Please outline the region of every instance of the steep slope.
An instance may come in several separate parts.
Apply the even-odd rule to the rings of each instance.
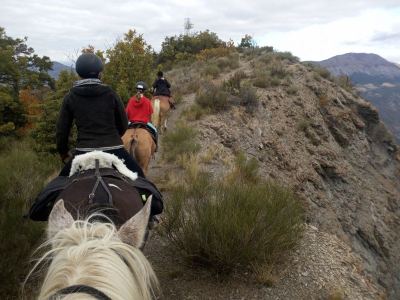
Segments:
[[[354,53],[342,54],[317,63],[327,68],[335,75],[348,75],[360,91],[362,96],[373,104],[378,110],[382,120],[394,134],[397,143],[400,143],[400,69],[398,65],[389,62],[376,54]]]
[[[280,86],[257,90],[261,101],[255,114],[249,114],[244,107],[234,105],[228,110],[220,114],[207,116],[192,123],[201,133],[199,138],[203,153],[210,147],[218,148],[218,156],[206,168],[216,176],[233,163],[235,151],[239,150],[259,160],[263,176],[280,182],[291,187],[303,196],[308,206],[308,222],[321,234],[316,241],[316,248],[307,250],[301,246],[296,257],[304,257],[304,261],[291,260],[286,273],[274,289],[250,288],[246,281],[229,285],[220,285],[211,280],[181,269],[173,277],[165,268],[172,270],[180,267],[162,251],[162,245],[149,243],[149,255],[166,286],[167,299],[243,299],[262,299],[269,296],[278,299],[314,298],[321,294],[321,285],[338,279],[349,299],[380,299],[374,285],[391,298],[397,300],[400,296],[400,241],[398,233],[400,228],[400,169],[396,145],[392,135],[380,120],[377,110],[367,101],[356,97],[324,79],[320,82],[313,80],[312,71],[301,64],[285,65],[291,73],[292,86],[297,90],[297,95],[290,95]],[[171,173],[175,166],[152,163],[157,176],[166,172]],[[317,272],[321,266],[343,270],[333,277],[329,270]],[[349,255],[336,256],[340,248],[337,243],[342,243]],[[336,246],[331,247],[325,242],[330,239]],[[295,282],[289,280],[297,277],[305,277]],[[235,292],[236,286],[243,292]],[[305,254],[315,251],[314,256]],[[216,291],[210,286],[217,286]],[[324,251],[316,251],[318,247]]]

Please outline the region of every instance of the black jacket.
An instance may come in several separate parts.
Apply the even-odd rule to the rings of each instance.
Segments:
[[[65,96],[62,103],[56,125],[57,147],[60,154],[64,154],[68,152],[68,139],[73,120],[75,119],[78,131],[77,148],[97,148],[124,145],[121,138],[127,129],[128,121],[123,102],[117,93],[108,86],[97,83],[75,85]]]
[[[169,96],[171,93],[169,89],[171,86],[169,82],[164,78],[160,78],[162,79],[156,79],[152,86],[152,87],[156,89],[156,95],[162,95]]]

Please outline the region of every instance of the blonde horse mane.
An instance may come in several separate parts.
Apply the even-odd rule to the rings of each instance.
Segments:
[[[90,216],[85,220],[72,221],[72,225],[57,232],[41,246],[47,247],[51,245],[51,249],[42,256],[28,276],[40,265],[45,262],[51,262],[42,286],[38,299],[47,299],[65,287],[76,285],[85,285],[95,288],[114,300],[137,299],[151,300],[158,289],[158,282],[150,264],[139,249],[123,242],[122,234],[135,235],[135,228],[124,228],[124,224],[118,232],[113,223],[101,223],[95,222],[91,223],[91,219],[97,220],[98,213]],[[89,294],[79,293],[62,296],[58,296],[54,299],[95,299]],[[62,215],[60,219],[66,219]],[[49,219],[49,230],[51,224]],[[50,236],[53,232],[49,231]]]

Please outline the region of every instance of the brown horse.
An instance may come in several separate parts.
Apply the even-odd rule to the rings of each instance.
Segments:
[[[170,104],[168,100],[168,96],[154,96],[151,100],[152,105],[153,109],[153,113],[151,117],[151,123],[156,127],[158,132],[163,133],[164,130],[167,130],[167,118],[169,113],[171,109]]]
[[[148,171],[148,167],[151,158],[155,152],[156,148],[156,145],[152,137],[149,132],[145,129],[141,128],[134,128],[132,129],[128,129],[122,138],[125,148],[136,161],[142,169],[144,174],[146,175]]]

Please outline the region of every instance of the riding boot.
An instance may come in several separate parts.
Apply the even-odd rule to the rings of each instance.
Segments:
[[[154,133],[155,135],[155,139],[156,147],[155,152],[158,152],[158,133],[155,129]]]
[[[176,110],[175,101],[174,103],[173,97],[169,96],[168,99],[169,103],[171,107],[171,109]]]

